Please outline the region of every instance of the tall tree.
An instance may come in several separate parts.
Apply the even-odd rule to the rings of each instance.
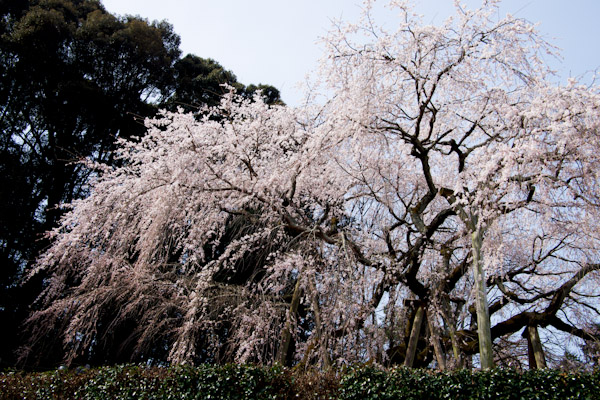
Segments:
[[[118,18],[106,12],[98,1],[41,1],[3,1],[2,17],[0,106],[2,134],[0,142],[2,180],[0,230],[2,277],[2,319],[4,344],[1,357],[3,363],[11,364],[11,355],[19,330],[19,320],[33,299],[39,283],[28,283],[32,288],[19,288],[20,278],[26,265],[33,261],[41,249],[48,245],[42,234],[55,226],[62,212],[56,205],[85,196],[88,192],[89,170],[79,161],[85,158],[97,161],[110,161],[113,156],[115,138],[141,135],[145,129],[134,117],[152,116],[156,109],[155,102],[168,96],[173,90],[173,65],[179,54],[179,39],[167,23],[151,23],[134,17]]]
[[[273,229],[272,214],[264,209],[264,204],[251,200],[227,199],[226,190],[219,194],[220,178],[211,177],[212,162],[238,165],[226,173],[236,180],[247,173],[238,168],[248,163],[250,177],[262,168],[270,168],[271,154],[261,167],[262,150],[266,147],[277,149],[280,161],[296,157],[294,150],[303,140],[302,133],[289,137],[290,130],[295,130],[294,115],[282,107],[270,108],[257,93],[254,101],[229,96],[222,100],[223,105],[197,122],[194,114],[166,113],[139,142],[130,142],[127,146],[134,153],[139,153],[145,161],[126,158],[126,165],[101,178],[108,186],[102,189],[96,184],[94,192],[106,190],[109,207],[132,216],[129,210],[153,205],[157,209],[137,216],[133,226],[117,223],[105,250],[97,254],[108,264],[97,271],[109,281],[101,283],[100,275],[86,273],[86,254],[74,251],[69,273],[55,275],[44,293],[50,307],[34,315],[33,319],[43,324],[46,319],[74,333],[64,343],[71,360],[82,354],[89,358],[109,344],[111,331],[122,329],[131,322],[136,327],[131,333],[132,348],[122,352],[135,359],[150,355],[160,357],[153,349],[160,348],[168,352],[161,357],[174,361],[219,359],[219,354],[208,350],[221,344],[220,354],[268,362],[254,351],[260,343],[276,352],[276,344],[268,326],[249,326],[252,312],[265,320],[283,317],[281,305],[263,305],[260,294],[250,288],[263,280],[270,263],[265,259],[279,248],[290,249],[295,245],[285,243],[283,227]],[[84,301],[78,304],[87,310],[83,319],[55,315],[56,308],[71,302],[70,297],[60,286],[73,283],[82,287],[71,293]],[[153,146],[156,141],[167,140],[177,147],[173,149],[182,164],[174,166],[158,154],[166,150]],[[228,340],[247,340],[246,334],[256,335],[257,342],[246,348],[226,345]],[[102,301],[87,301],[86,296],[95,287]],[[122,176],[124,186],[106,179],[110,176]],[[215,194],[212,204],[205,203],[206,190]],[[229,152],[236,148],[247,157],[241,160]],[[163,215],[167,201],[173,214]],[[89,321],[94,320],[94,328],[84,327]],[[230,132],[240,130],[238,137],[231,137]],[[155,160],[157,169],[146,169]],[[148,191],[145,184],[159,185]],[[199,176],[207,177],[209,181],[195,180]],[[273,174],[273,182],[284,178]],[[112,249],[121,255],[113,259]],[[113,266],[122,270],[114,275]],[[164,186],[155,180],[166,179]],[[286,277],[280,290],[285,291]],[[267,263],[260,271],[256,266]],[[187,174],[194,169],[200,174]],[[174,122],[182,116],[186,121]],[[172,130],[177,125],[184,130]],[[120,175],[125,169],[132,172]],[[230,332],[223,337],[222,330]]]
[[[530,286],[511,277],[521,274],[546,274],[559,281],[558,276],[572,275],[574,284],[597,268],[596,253],[582,255],[579,260],[565,256],[562,241],[573,233],[558,234],[559,218],[547,223],[553,230],[538,231],[547,212],[537,207],[541,204],[553,208],[560,190],[545,179],[566,174],[565,181],[576,177],[563,167],[578,163],[574,150],[564,151],[552,140],[568,132],[579,138],[572,143],[580,143],[596,126],[597,89],[582,92],[590,108],[582,111],[578,101],[558,100],[579,88],[553,89],[557,103],[549,104],[549,71],[541,61],[540,52],[552,50],[526,21],[512,18],[497,19],[496,2],[487,2],[481,9],[472,11],[457,7],[457,15],[440,27],[424,26],[412,12],[406,2],[396,2],[400,14],[399,25],[394,31],[381,30],[376,25],[342,24],[325,40],[329,53],[323,77],[337,97],[327,106],[338,122],[345,121],[338,136],[329,134],[335,142],[347,142],[348,150],[336,156],[336,160],[360,182],[356,190],[368,210],[364,221],[373,236],[384,241],[389,259],[384,262],[386,275],[373,294],[372,307],[378,304],[395,284],[404,284],[416,296],[440,313],[448,299],[468,297],[472,286],[475,299],[469,332],[477,328],[479,349],[481,364],[486,369],[493,365],[492,340],[525,327],[524,321],[548,325],[557,308],[543,306],[545,300],[562,308],[564,296],[552,297],[559,290],[551,280],[540,280],[539,287],[530,289],[539,296],[518,298],[524,312],[490,327],[490,313],[512,313],[503,306],[511,302],[502,297],[488,307],[488,297],[502,291],[497,282],[507,280],[512,285]],[[506,247],[496,247],[515,235],[520,241],[540,250],[547,258],[530,260],[522,253],[520,260],[528,266],[517,266]],[[566,257],[560,266],[549,260],[562,255]],[[573,131],[574,114],[583,121]],[[462,275],[470,264],[473,278]],[[373,214],[386,223],[372,224]],[[592,165],[598,160],[587,156],[585,163]],[[555,114],[560,109],[565,110],[562,117]],[[537,311],[527,315],[525,308]],[[531,226],[522,221],[536,221]],[[572,207],[583,207],[584,201]]]
[[[175,90],[161,106],[171,111],[175,111],[179,106],[188,111],[197,111],[206,106],[211,107],[219,105],[221,97],[233,87],[239,94],[251,99],[256,91],[261,91],[268,104],[283,104],[279,90],[270,85],[262,84],[257,85],[251,84],[246,87],[238,81],[234,73],[225,69],[217,62],[211,59],[204,59],[192,54],[188,54],[176,62],[174,68]]]
[[[298,363],[326,366],[356,361],[430,366],[435,352],[437,365],[460,365],[476,354],[482,367],[487,369],[526,342],[518,332],[526,332],[540,363],[544,330],[590,341],[599,337],[588,321],[598,321],[599,244],[597,235],[600,199],[598,144],[600,89],[578,85],[555,86],[539,54],[551,50],[528,22],[511,17],[497,18],[496,2],[490,0],[474,12],[457,6],[457,15],[440,26],[424,25],[405,2],[392,2],[393,11],[399,18],[396,31],[379,29],[367,13],[360,24],[340,24],[325,39],[327,53],[319,80],[330,101],[301,109],[266,104],[264,98],[226,95],[215,108],[200,115],[170,111],[148,124],[148,134],[138,141],[121,142],[122,165],[101,172],[90,197],[77,201],[53,234],[53,243],[36,267],[51,276],[41,299],[42,309],[32,314],[33,342],[50,328],[61,334],[66,361],[89,358],[107,342],[106,327],[135,326],[126,355],[136,360],[155,356],[154,348],[163,348],[164,360],[174,362],[207,360]]]
[[[55,227],[63,211],[56,206],[88,195],[88,182],[95,174],[88,166],[90,162],[118,163],[114,152],[117,139],[144,135],[143,118],[155,115],[159,108],[174,109],[179,106],[186,106],[188,110],[218,104],[220,95],[227,91],[224,85],[232,86],[250,97],[257,87],[252,85],[247,88],[238,82],[235,75],[214,61],[191,55],[179,59],[179,38],[166,22],[149,22],[133,16],[117,17],[107,12],[97,0],[31,1],[10,1],[2,3],[2,29],[0,63],[2,70],[0,91],[2,136],[0,140],[2,182],[0,227],[2,322],[9,328],[4,330],[6,352],[0,355],[3,364],[12,365],[11,353],[19,331],[19,321],[39,290],[42,277],[31,280],[24,286],[20,286],[24,270],[48,244],[44,237],[44,232]],[[263,85],[264,92],[271,102],[280,102],[279,92],[271,86]]]

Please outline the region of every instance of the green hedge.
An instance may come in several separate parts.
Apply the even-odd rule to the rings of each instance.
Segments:
[[[370,367],[352,368],[340,373],[296,372],[278,367],[267,368],[244,365],[211,366],[205,365],[197,367],[177,366],[167,368],[134,366],[130,365],[92,369],[60,370],[42,373],[7,372],[0,374],[0,399],[74,399],[83,400],[166,399],[348,399],[364,400],[405,399],[491,399],[495,400],[524,399],[558,400],[571,399],[600,399],[600,370],[593,373],[569,373],[553,370],[544,370],[520,372],[509,369],[498,369],[487,372],[472,372],[466,370],[440,373],[427,370],[411,370],[402,368],[383,370]]]
[[[486,372],[473,372],[466,370],[444,373],[425,370],[412,370],[401,368],[385,371],[372,368],[361,368],[350,371],[342,377],[339,398],[350,400],[387,400],[455,399],[476,400],[525,400],[534,399],[547,400],[584,399],[591,400],[600,399],[600,370],[593,373],[567,373],[555,370],[536,370],[520,372],[512,369],[497,369]]]
[[[51,372],[27,374],[20,372],[11,372],[0,375],[0,392],[3,399],[49,399],[106,400],[131,400],[138,399],[159,400],[224,399],[279,399],[288,397],[290,380],[285,370],[278,367],[267,368],[239,365],[213,366],[204,365],[199,367],[179,366],[167,368],[128,366],[104,367],[92,370],[55,371]]]

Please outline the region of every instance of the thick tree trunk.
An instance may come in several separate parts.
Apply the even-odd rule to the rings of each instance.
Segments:
[[[537,326],[533,325],[526,326],[526,334],[528,342],[529,360],[529,369],[539,369],[547,367],[544,353],[538,331]]]
[[[279,350],[278,349],[277,361],[284,366],[287,365],[287,358],[292,339],[293,322],[296,318],[301,295],[300,279],[298,278],[296,282],[294,290],[287,320],[285,325],[281,334],[281,344]]]
[[[423,305],[419,305],[414,319],[411,332],[404,362],[404,366],[410,368],[412,367],[416,356],[417,344],[419,337],[424,316],[424,309]]]
[[[475,222],[474,224],[475,229],[471,236],[472,248],[473,266],[475,285],[475,297],[480,358],[481,368],[485,370],[493,368],[494,364],[493,360],[492,345],[491,328],[488,303],[487,298],[487,288],[485,276],[481,260],[481,249],[483,240],[481,229]]]

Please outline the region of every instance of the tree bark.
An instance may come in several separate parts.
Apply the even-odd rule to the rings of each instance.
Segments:
[[[318,294],[314,280],[315,278],[310,279],[310,289],[312,292],[312,306],[315,318],[315,329],[316,339],[314,339],[318,342],[319,350],[319,354],[322,361],[323,369],[327,371],[331,368],[331,361],[327,347],[327,341],[328,337],[326,333],[324,333],[320,307],[319,304]]]
[[[418,341],[424,316],[424,309],[423,305],[419,305],[415,316],[413,322],[413,324],[405,357],[404,366],[410,368],[413,366],[415,358],[417,346]]]
[[[447,299],[443,299],[441,308],[442,310],[442,315],[448,327],[454,357],[456,361],[456,367],[460,368],[464,368],[464,359],[460,345],[458,341],[457,332],[454,319],[450,315],[450,307],[448,303]]]
[[[439,369],[443,371],[446,369],[446,362],[443,350],[441,345],[439,332],[432,320],[433,320],[431,313],[428,313],[427,319],[432,343],[433,343],[434,351],[438,365]]]
[[[473,266],[475,285],[475,298],[477,317],[477,322],[481,368],[485,370],[490,369],[494,367],[492,348],[491,326],[490,322],[489,309],[487,298],[487,286],[482,264],[481,259],[481,249],[483,240],[481,229],[475,221],[474,225],[475,229],[471,236],[472,248]]]
[[[538,331],[537,326],[533,325],[529,325],[526,329],[528,342],[529,354],[530,369],[539,369],[547,367],[544,353]]]
[[[287,357],[289,349],[292,339],[292,332],[293,328],[292,323],[295,318],[297,314],[299,304],[301,295],[300,280],[298,276],[295,286],[294,290],[287,320],[285,325],[281,334],[281,344],[278,353],[277,357],[277,361],[282,365],[287,365]]]

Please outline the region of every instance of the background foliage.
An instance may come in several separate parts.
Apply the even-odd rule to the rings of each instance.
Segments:
[[[212,59],[204,59],[192,54],[181,57],[179,37],[165,21],[149,21],[133,16],[116,16],[107,12],[98,0],[9,0],[0,2],[0,318],[1,333],[0,366],[15,365],[15,348],[23,344],[20,326],[47,278],[42,274],[24,282],[25,272],[48,243],[43,233],[55,226],[64,211],[55,206],[89,195],[88,181],[94,175],[80,160],[115,164],[115,141],[119,138],[130,138],[145,134],[143,119],[155,115],[160,108],[175,109],[180,106],[192,112],[207,104],[215,104],[223,92],[222,84],[232,85],[242,93],[250,95],[262,88],[271,102],[281,102],[278,90],[270,85],[244,85],[238,82],[236,76]],[[48,351],[42,362],[49,366],[57,363],[61,356]],[[113,353],[113,361],[120,359]]]

